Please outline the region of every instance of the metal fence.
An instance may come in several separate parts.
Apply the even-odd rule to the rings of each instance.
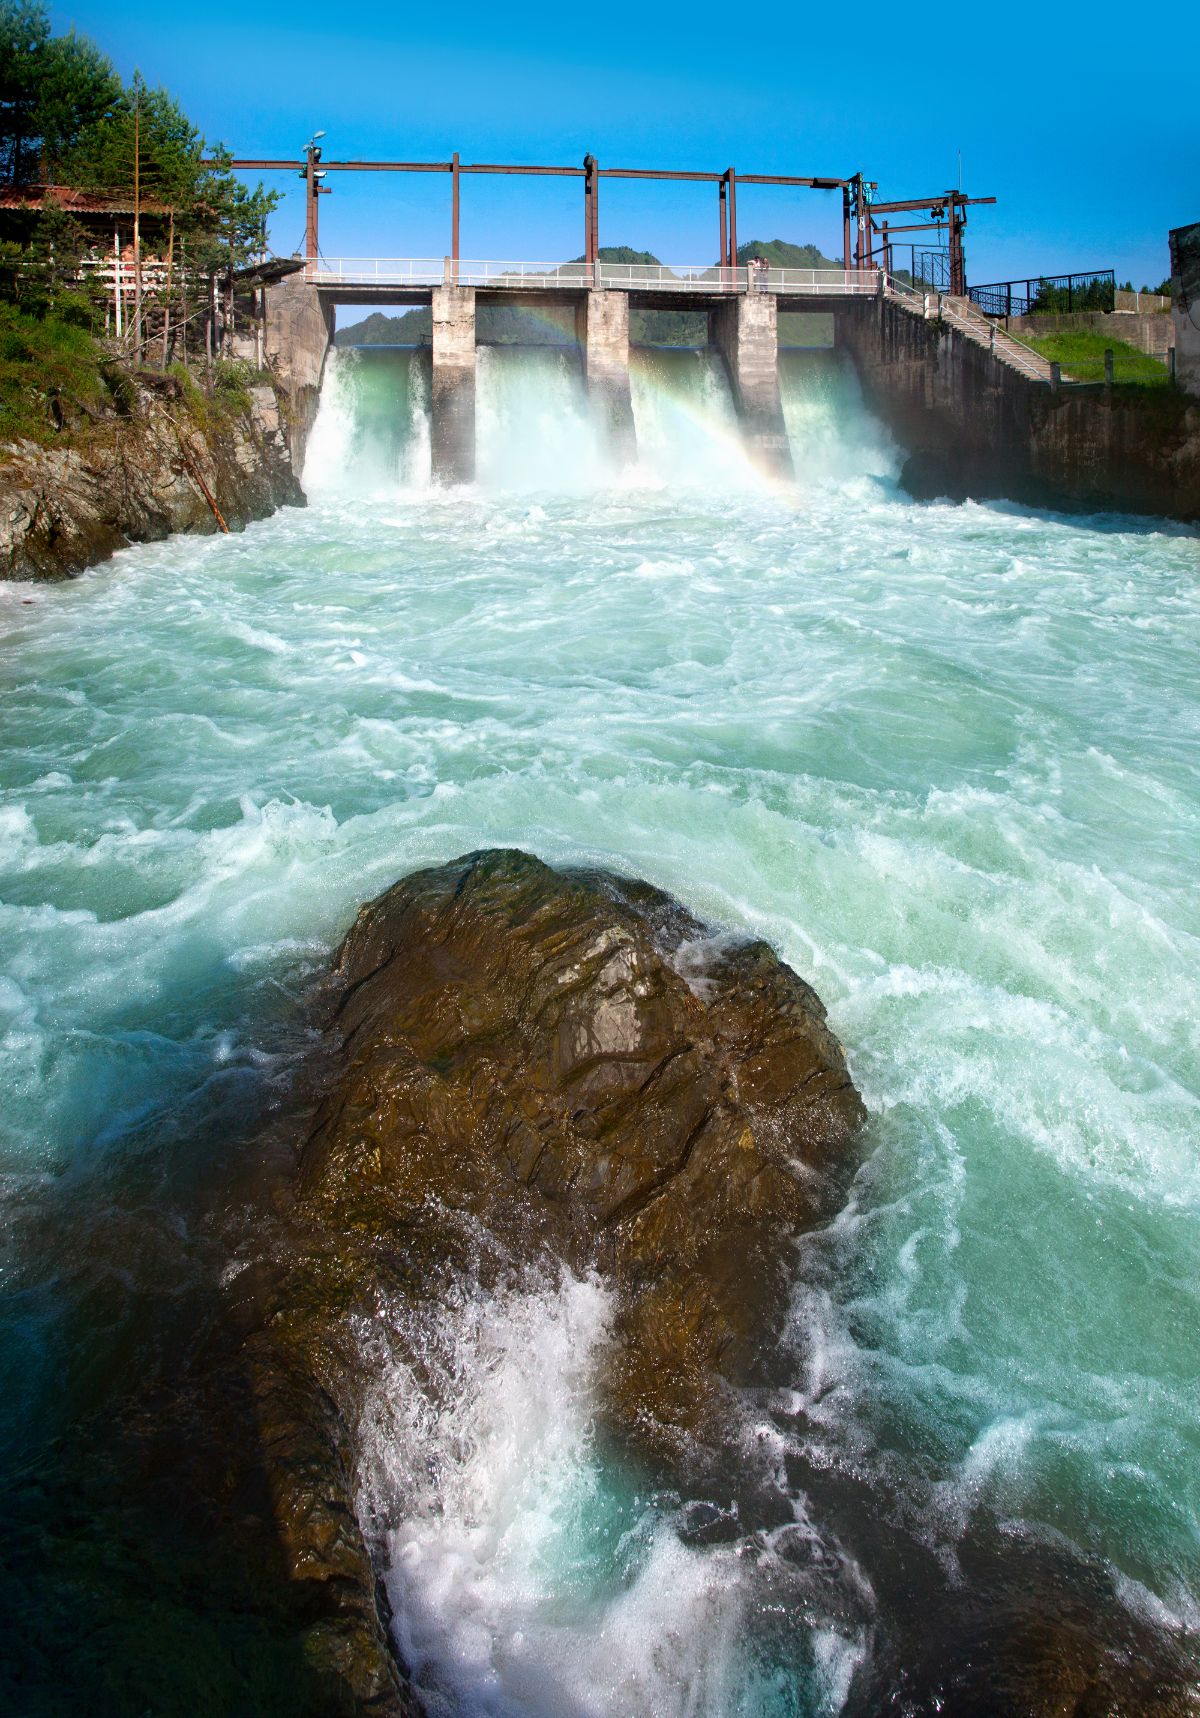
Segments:
[[[880,291],[880,270],[808,269],[707,264],[680,265],[571,261],[559,263],[459,259],[321,258],[305,265],[303,277],[321,286],[420,288],[452,283],[473,287],[530,291],[603,289],[642,292],[714,294],[760,292],[787,297],[870,296]]]
[[[1112,312],[1115,306],[1115,273],[1110,269],[1007,281],[970,287],[968,297],[979,309],[989,316],[1020,316],[1043,313],[1066,313],[1089,311]]]

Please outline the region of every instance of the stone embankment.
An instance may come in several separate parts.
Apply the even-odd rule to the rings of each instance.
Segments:
[[[304,505],[304,497],[292,465],[275,389],[265,383],[209,400],[180,375],[129,377],[118,406],[55,446],[23,441],[0,448],[0,577],[17,580],[55,580],[72,577],[130,544],[160,540],[175,532],[206,533],[242,530],[248,522],[267,517],[282,505]]]

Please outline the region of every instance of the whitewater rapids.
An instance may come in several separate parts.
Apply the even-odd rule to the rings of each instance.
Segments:
[[[479,485],[454,493],[428,487],[428,385],[420,353],[335,361],[308,457],[311,504],[231,536],[135,547],[70,586],[0,588],[5,726],[0,774],[0,1160],[7,1199],[27,1211],[52,1187],[73,1189],[63,1222],[116,1206],[184,1259],[210,1141],[269,1112],[303,1047],[303,996],[360,903],[406,872],[480,846],[522,846],[553,862],[589,860],[648,878],[711,920],[767,938],[823,997],[873,1118],[868,1162],[843,1216],[806,1246],[794,1313],[802,1355],[791,1402],[829,1462],[917,1474],[928,1542],[948,1559],[975,1510],[1065,1539],[1114,1566],[1130,1606],[1176,1627],[1200,1624],[1200,1439],[1194,1344],[1200,1321],[1200,907],[1200,541],[1185,529],[1112,518],[1068,518],[1003,504],[915,506],[897,488],[898,456],[833,358],[790,357],[783,368],[797,484],[768,487],[744,463],[721,373],[705,355],[642,353],[634,367],[639,466],[608,470],[570,352],[481,354]],[[609,1312],[594,1284],[569,1281],[489,1305],[465,1301],[425,1335],[430,1365],[453,1383],[455,1413],[416,1421],[383,1356],[361,1483],[364,1513],[382,1521],[399,1637],[436,1712],[600,1718],[633,1710],[702,1718],[838,1711],[863,1642],[853,1629],[817,1616],[796,1658],[774,1658],[731,1551],[683,1547],[669,1508],[607,1469],[590,1433],[588,1364]],[[51,1262],[2,1332],[7,1447],[17,1457],[67,1418],[94,1339]]]

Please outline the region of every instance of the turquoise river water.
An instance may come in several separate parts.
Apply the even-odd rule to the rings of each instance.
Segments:
[[[1167,1628],[1200,1628],[1200,1151],[1196,1126],[1200,1071],[1200,539],[1179,527],[988,505],[912,504],[898,487],[899,457],[832,355],[789,354],[783,367],[796,485],[767,487],[744,465],[722,376],[702,354],[639,353],[634,377],[640,465],[620,475],[604,469],[570,353],[487,350],[480,358],[480,483],[459,493],[428,488],[427,376],[420,353],[340,354],[333,363],[305,472],[311,503],[235,535],[134,548],[67,586],[1,588],[0,1167],[9,1219],[0,1401],[7,1463],[20,1471],[168,1325],[235,1183],[238,1149],[282,1103],[307,1041],[303,997],[362,902],[414,867],[494,843],[646,876],[716,923],[766,937],[822,994],[872,1116],[865,1164],[845,1212],[804,1250],[793,1405],[825,1462],[884,1477],[904,1467],[927,1543],[945,1558],[980,1514],[1070,1543],[1111,1566],[1126,1604]],[[383,1361],[362,1483],[364,1507],[389,1520],[386,1561],[402,1644],[437,1713],[745,1715],[835,1713],[864,1647],[859,1619],[813,1615],[785,1652],[765,1648],[736,1551],[683,1546],[663,1510],[604,1472],[589,1436],[589,1364],[608,1314],[600,1288],[570,1281],[556,1291],[451,1311],[428,1343],[454,1382],[454,1413],[422,1416]],[[123,1245],[92,1249],[97,1224]]]

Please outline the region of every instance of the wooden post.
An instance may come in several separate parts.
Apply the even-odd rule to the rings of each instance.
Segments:
[[[114,293],[116,338],[121,341],[123,335],[123,321],[121,251],[119,228],[114,228]]]
[[[1105,387],[1110,389],[1114,381],[1114,352],[1112,348],[1104,350],[1104,379]]]
[[[460,156],[456,150],[452,155],[451,164],[452,192],[451,235],[452,278],[457,281],[460,252]]]
[[[134,275],[135,296],[134,325],[136,345],[136,361],[140,363],[142,355],[143,334],[142,319],[142,286],[140,232],[140,90],[135,98],[134,198],[133,227]]]
[[[163,320],[163,338],[161,368],[165,371],[168,362],[170,329],[170,301],[172,286],[174,234],[174,213],[173,208],[169,212],[169,235],[166,280]]]

